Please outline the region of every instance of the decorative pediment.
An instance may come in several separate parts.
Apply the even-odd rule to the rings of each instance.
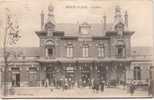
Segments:
[[[104,47],[104,45],[103,41],[97,41],[96,46],[99,46]]]
[[[69,46],[73,46],[73,45],[72,41],[67,41],[64,45],[65,47]]]
[[[45,44],[48,46],[55,46],[55,44],[53,40],[47,40]]]

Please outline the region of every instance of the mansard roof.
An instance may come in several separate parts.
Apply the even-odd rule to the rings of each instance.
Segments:
[[[58,31],[64,31],[65,35],[68,36],[66,35],[72,36],[76,36],[80,35],[79,32],[79,28],[81,24],[66,23],[59,23],[57,24],[56,25],[55,30]],[[106,35],[102,32],[104,32],[104,27],[102,23],[98,24],[100,23],[88,23],[89,26],[90,24],[91,29],[90,30],[90,34],[94,36],[99,36]],[[106,25],[106,31],[109,30],[113,29],[112,28],[112,23],[111,25],[110,23]]]
[[[43,56],[43,49],[40,47],[15,47],[17,48],[13,47],[15,48],[8,48],[8,50],[11,54],[16,55],[20,57],[36,57]],[[3,56],[3,50],[1,47],[0,52],[0,56]]]
[[[152,50],[153,50],[152,47],[133,47],[131,50],[131,56],[134,62],[144,62],[148,61],[149,62],[150,61],[151,62],[153,58],[151,57],[153,57],[152,54],[153,53]]]
[[[153,48],[151,47],[141,47],[137,46],[139,47],[135,46],[137,47],[132,47],[131,51],[131,55],[134,56],[152,56],[152,55],[153,51],[152,53]]]

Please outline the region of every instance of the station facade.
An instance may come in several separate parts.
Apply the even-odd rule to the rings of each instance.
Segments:
[[[115,10],[114,22],[110,23],[107,22],[107,18],[104,14],[103,18],[103,22],[96,24],[92,23],[84,22],[80,24],[59,23],[59,24],[55,22],[54,15],[54,8],[51,4],[48,8],[48,18],[45,22],[44,18],[45,14],[41,11],[41,30],[34,32],[39,37],[40,41],[40,47],[36,48],[15,48],[17,49],[10,48],[10,52],[12,50],[14,56],[11,56],[9,60],[7,72],[7,79],[8,85],[16,87],[24,87],[28,86],[31,87],[44,86],[44,82],[48,80],[49,86],[60,86],[66,81],[72,86],[90,86],[93,80],[97,80],[98,82],[103,80],[106,82],[114,80],[118,84],[126,83],[128,79],[129,80],[134,79],[133,72],[131,77],[130,77],[132,65],[133,60],[131,54],[131,37],[135,32],[128,30],[128,15],[126,10],[122,16],[121,9],[118,5]],[[2,71],[2,77],[4,76],[3,69]],[[148,61],[148,64],[151,63],[151,61]]]

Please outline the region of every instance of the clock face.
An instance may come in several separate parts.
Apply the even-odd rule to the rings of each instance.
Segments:
[[[81,28],[81,34],[85,34],[85,35],[89,33],[89,32],[88,28]]]

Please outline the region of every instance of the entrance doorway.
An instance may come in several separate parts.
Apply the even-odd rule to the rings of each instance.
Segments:
[[[50,82],[49,83],[48,85],[53,86],[55,86],[55,71],[54,67],[50,66],[52,67],[47,67],[46,77],[45,81],[46,79]]]
[[[83,88],[84,87],[92,85],[91,84],[91,79],[90,74],[91,76],[90,71],[90,67],[86,65],[84,66],[82,66],[81,69],[81,78]]]
[[[105,66],[101,65],[100,65],[98,66],[97,67],[97,71],[96,69],[97,73],[97,77],[99,81],[104,81],[102,80],[106,81],[106,70]]]
[[[65,84],[69,83],[68,84],[68,85],[70,88],[74,86],[75,84],[75,69],[74,68],[71,64],[69,65],[65,68],[65,81],[66,83]]]
[[[12,77],[13,78],[12,81],[12,86],[16,87],[20,87],[20,73],[14,73]]]

